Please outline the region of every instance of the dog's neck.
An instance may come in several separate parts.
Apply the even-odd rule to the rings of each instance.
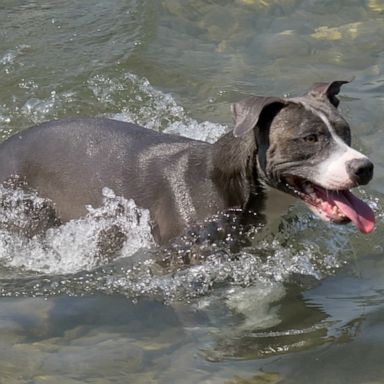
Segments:
[[[251,194],[258,187],[257,178],[257,172],[255,164],[256,148],[255,139],[252,129],[249,133],[239,138],[234,138],[232,131],[226,134],[213,144],[213,171],[212,178],[217,185],[219,190],[223,191],[224,195],[224,199],[227,207],[236,207],[245,208],[250,198]]]

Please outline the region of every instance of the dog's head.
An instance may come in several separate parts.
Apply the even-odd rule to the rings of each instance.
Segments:
[[[252,97],[231,106],[235,116],[235,126],[233,134],[237,137],[254,134],[256,144],[258,176],[267,184],[288,193],[302,200],[323,219],[338,223],[352,221],[361,232],[368,233],[374,229],[374,215],[369,206],[351,193],[350,188],[367,184],[373,176],[373,165],[367,157],[351,147],[351,138],[350,127],[337,109],[339,102],[336,96],[339,92],[340,88],[346,81],[335,81],[330,83],[315,83],[305,96],[293,98]]]

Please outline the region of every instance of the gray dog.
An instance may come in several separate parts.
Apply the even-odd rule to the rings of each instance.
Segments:
[[[235,117],[235,128],[212,144],[178,136],[159,133],[134,124],[101,118],[79,118],[43,123],[15,135],[0,145],[0,182],[20,178],[41,196],[52,200],[58,217],[63,222],[86,214],[86,205],[100,206],[102,187],[109,187],[118,195],[133,199],[138,206],[149,209],[154,225],[154,234],[159,243],[165,243],[182,233],[186,228],[214,214],[236,207],[246,213],[260,205],[265,185],[281,190],[302,200],[323,219],[337,223],[353,222],[359,231],[367,233],[374,229],[374,215],[368,205],[353,195],[348,189],[369,183],[373,175],[373,165],[366,156],[351,148],[350,127],[337,110],[339,101],[336,97],[344,81],[317,83],[303,96],[294,98],[252,97],[231,106]]]

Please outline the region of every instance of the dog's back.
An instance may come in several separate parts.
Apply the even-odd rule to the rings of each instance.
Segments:
[[[16,174],[27,181],[28,186],[38,191],[41,196],[51,199],[55,204],[59,217],[64,221],[82,216],[86,213],[85,205],[99,206],[101,202],[101,191],[103,187],[109,187],[118,195],[134,199],[137,205],[151,210],[154,221],[159,223],[160,238],[170,238],[180,232],[180,227],[199,217],[205,217],[206,211],[205,204],[196,204],[193,198],[208,199],[212,196],[203,196],[197,191],[206,190],[209,195],[213,189],[209,184],[202,188],[202,184],[209,183],[208,176],[210,169],[208,153],[211,149],[209,144],[174,135],[163,134],[129,123],[107,119],[71,119],[44,123],[26,130],[12,137],[1,145],[0,156],[0,180],[3,181]],[[196,161],[200,163],[199,174],[195,176],[196,168],[188,166]]]

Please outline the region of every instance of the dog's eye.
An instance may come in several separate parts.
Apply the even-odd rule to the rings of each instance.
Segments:
[[[315,134],[311,134],[306,136],[302,139],[306,142],[311,143],[316,143],[318,140],[318,136]]]

